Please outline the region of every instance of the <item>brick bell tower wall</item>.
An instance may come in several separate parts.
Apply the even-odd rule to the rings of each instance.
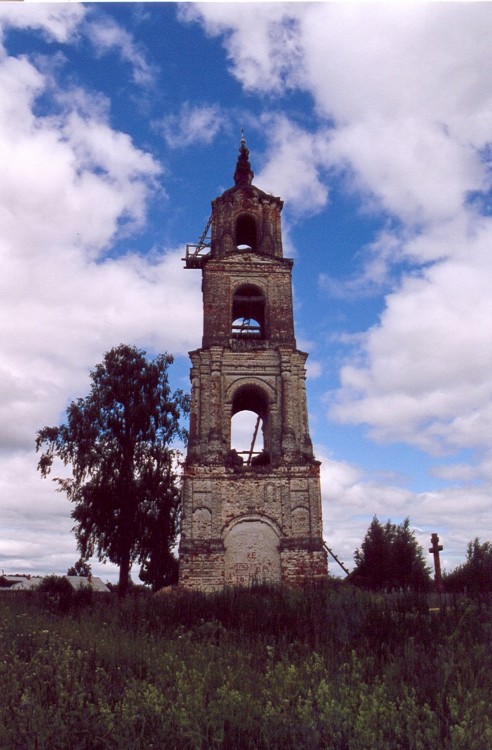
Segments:
[[[208,591],[228,585],[250,585],[256,581],[293,585],[327,576],[326,552],[323,548],[319,462],[315,461],[309,431],[305,384],[307,355],[296,348],[292,299],[292,261],[283,257],[281,230],[282,201],[257,189],[252,183],[253,174],[249,162],[249,151],[242,139],[232,187],[212,202],[211,240],[187,250],[186,268],[201,268],[204,312],[202,347],[191,353],[191,406],[188,450],[183,475],[182,525],[180,547],[180,586]],[[251,447],[239,453],[232,447],[232,418],[245,411],[252,412],[257,420]],[[260,451],[254,444],[259,432],[264,440]]]

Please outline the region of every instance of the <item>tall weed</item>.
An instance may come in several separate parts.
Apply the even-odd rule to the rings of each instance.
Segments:
[[[244,591],[231,589],[216,594],[180,593],[164,597],[140,596],[121,602],[112,597],[74,597],[60,604],[43,596],[5,592],[0,599],[0,750],[215,750],[428,750],[481,750],[492,745],[491,604],[462,599],[431,612],[425,598],[372,595],[335,583],[298,590],[262,587]]]

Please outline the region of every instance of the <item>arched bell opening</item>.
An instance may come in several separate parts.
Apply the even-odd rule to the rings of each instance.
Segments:
[[[261,325],[256,319],[249,317],[245,317],[241,316],[232,321],[232,334],[234,338],[245,339],[261,339],[262,337]]]
[[[239,338],[244,340],[253,339],[263,339],[266,337],[265,326],[265,300],[262,291],[254,285],[247,284],[241,286],[236,289],[233,295],[232,310],[232,334],[233,338]]]
[[[257,246],[257,230],[255,218],[249,214],[242,214],[237,219],[235,229],[235,245],[238,250],[255,250]]]
[[[253,466],[265,465],[270,463],[269,443],[269,416],[268,399],[265,393],[258,387],[249,385],[241,388],[235,393],[232,404],[231,417],[231,451],[238,465]]]

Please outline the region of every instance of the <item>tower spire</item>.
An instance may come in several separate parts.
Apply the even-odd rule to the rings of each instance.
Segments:
[[[239,187],[250,185],[254,176],[254,174],[249,161],[249,150],[246,145],[246,140],[244,134],[244,130],[242,127],[241,132],[241,139],[238,158],[234,175],[235,185]]]

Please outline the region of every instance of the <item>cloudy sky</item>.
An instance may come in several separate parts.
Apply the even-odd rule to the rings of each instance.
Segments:
[[[284,254],[293,257],[297,346],[309,353],[308,402],[313,440],[322,466],[325,540],[349,567],[373,515],[398,522],[408,516],[425,550],[435,530],[444,544],[443,565],[448,571],[463,561],[470,539],[492,540],[492,213],[491,209],[492,109],[492,4],[216,3],[130,3],[0,3],[0,286],[0,384],[0,572],[63,573],[77,559],[68,500],[37,474],[34,441],[38,428],[61,422],[68,402],[89,392],[89,372],[108,349],[124,341],[152,353],[173,352],[172,385],[188,388],[189,351],[200,346],[202,321],[200,273],[182,269],[185,243],[197,241],[208,219],[211,200],[231,185],[240,135],[244,126],[257,186],[284,198]],[[111,580],[113,568],[94,562],[93,572]]]

